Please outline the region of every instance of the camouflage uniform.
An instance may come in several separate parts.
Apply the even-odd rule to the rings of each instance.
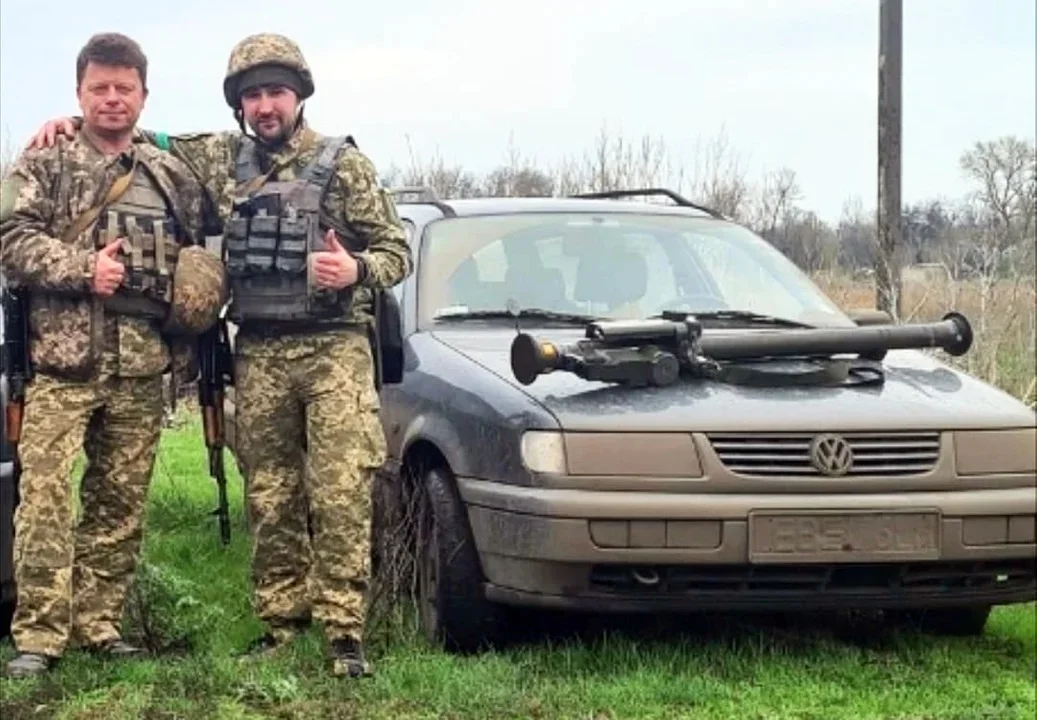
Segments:
[[[268,323],[239,326],[235,344],[235,402],[239,457],[247,475],[248,507],[253,536],[252,570],[255,611],[269,626],[273,641],[284,642],[312,617],[323,624],[328,639],[361,642],[369,577],[371,483],[376,471],[387,459],[368,334],[373,321],[372,289],[388,288],[404,280],[412,270],[412,258],[405,234],[389,195],[380,186],[373,163],[350,142],[338,153],[328,189],[321,200],[322,217],[336,229],[345,248],[360,235],[368,247],[354,254],[366,268],[352,289],[354,298],[344,318],[308,321],[306,326],[271,329]],[[194,172],[208,194],[207,199],[224,225],[240,192],[234,174],[242,134],[227,132],[162,137],[145,131],[147,139],[166,146]],[[255,144],[261,171],[274,168],[270,181],[290,181],[315,158],[323,137],[301,122],[294,133],[276,152]],[[253,63],[287,60],[302,77],[304,100],[313,85],[296,46],[278,35],[247,38],[231,56],[231,73]],[[238,103],[236,90],[231,81],[224,87],[232,107]],[[232,295],[227,317],[235,315],[235,301]]]
[[[137,159],[137,182],[161,213],[167,197],[181,229],[175,244],[200,241],[201,193],[197,182],[176,159],[144,144],[136,146],[110,161],[81,134],[47,149],[25,151],[4,181],[0,228],[2,270],[9,281],[29,288],[31,357],[36,374],[26,391],[23,431],[19,448],[22,470],[14,552],[18,602],[11,633],[20,652],[57,658],[72,641],[101,647],[118,642],[123,605],[141,543],[143,509],[162,424],[162,376],[169,369],[188,380],[197,364],[191,344],[162,336],[157,321],[123,314],[91,291],[97,249],[106,242],[90,227],[68,239],[74,219],[103,200],[114,181]],[[70,473],[81,446],[87,458],[81,489],[82,519],[76,528]],[[127,297],[121,287],[115,298]]]

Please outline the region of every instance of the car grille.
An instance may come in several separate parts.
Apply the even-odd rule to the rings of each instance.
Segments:
[[[717,433],[708,436],[713,449],[725,467],[733,473],[750,476],[818,476],[822,474],[811,463],[811,444],[817,433]],[[882,476],[922,474],[930,471],[937,462],[940,451],[940,432],[907,432],[903,433],[840,433],[853,450],[853,467],[845,476]]]

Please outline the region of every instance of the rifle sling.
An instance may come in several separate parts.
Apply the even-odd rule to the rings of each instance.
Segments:
[[[135,157],[131,168],[124,174],[115,180],[102,202],[90,208],[76,218],[72,224],[61,237],[67,243],[71,242],[90,225],[91,225],[105,208],[119,199],[129,187],[137,168],[138,161]]]

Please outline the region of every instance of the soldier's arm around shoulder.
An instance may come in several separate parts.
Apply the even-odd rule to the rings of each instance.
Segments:
[[[178,160],[185,164],[203,187],[223,183],[233,162],[240,134],[233,132],[202,132],[177,134],[173,135],[163,132],[138,128],[135,132],[135,139],[139,142],[144,142],[169,153]]]
[[[57,214],[56,189],[62,173],[71,171],[62,165],[66,141],[59,140],[53,147],[25,150],[6,175],[0,188],[0,264],[6,277],[11,281],[32,287],[61,292],[90,292],[96,257],[94,249],[68,244],[56,236]]]
[[[413,259],[404,228],[398,216],[391,196],[381,187],[374,164],[369,158],[353,146],[347,145],[339,156],[336,177],[344,198],[344,220],[367,240],[368,248],[354,254],[365,262],[367,273],[358,284],[373,288],[389,288],[403,281],[413,270]]]

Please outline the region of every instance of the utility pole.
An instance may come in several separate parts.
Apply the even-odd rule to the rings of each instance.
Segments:
[[[879,0],[880,18],[878,97],[878,181],[877,228],[878,254],[876,270],[876,303],[878,309],[886,311],[896,319],[901,317],[901,277],[899,255],[902,244],[901,213],[902,35],[902,0]]]

